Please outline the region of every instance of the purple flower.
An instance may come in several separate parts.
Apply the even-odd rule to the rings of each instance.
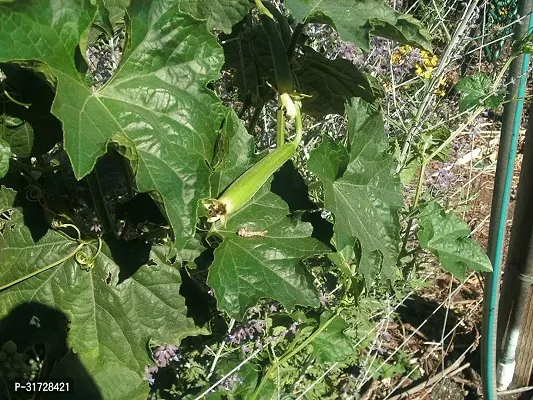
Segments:
[[[298,321],[295,322],[289,327],[289,331],[293,333],[295,335],[299,325],[303,322],[302,321],[299,317]]]
[[[322,307],[326,307],[330,302],[332,300],[332,296],[330,294],[326,293],[321,293],[319,299],[320,303]]]
[[[153,385],[155,381],[155,379],[153,376],[153,374],[158,372],[158,367],[156,366],[148,366],[148,364],[145,368],[145,379],[150,383],[148,384]]]
[[[219,389],[222,390],[228,391],[232,390],[235,386],[236,384],[239,385],[243,383],[243,379],[234,374],[226,379],[224,382],[219,385]]]
[[[262,308],[259,306],[255,306],[251,308],[250,308],[248,312],[251,315],[256,314],[260,314],[262,312]]]
[[[250,340],[254,338],[254,335],[255,331],[253,327],[251,326],[245,329],[245,330]]]
[[[253,325],[254,329],[259,333],[263,333],[264,329],[266,325],[266,322],[262,320],[256,320],[254,324]]]
[[[275,304],[273,303],[269,305],[269,311],[272,313],[276,312],[278,310]]]
[[[235,334],[229,334],[227,338],[228,343],[233,344],[238,344],[239,342]]]
[[[167,345],[162,345],[157,348],[154,354],[155,358],[156,358],[156,362],[159,367],[166,367],[171,360],[177,361],[180,359],[176,353],[178,349],[178,346],[169,344]]]

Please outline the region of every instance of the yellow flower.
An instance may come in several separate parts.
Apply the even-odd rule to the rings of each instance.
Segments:
[[[391,83],[389,82],[385,82],[384,81],[383,86],[387,91],[391,89]]]
[[[398,50],[400,53],[405,55],[406,54],[410,53],[413,49],[411,46],[407,45],[403,46],[401,46]]]
[[[428,52],[424,50],[422,50],[420,54],[421,54],[423,64],[428,67],[434,67],[436,66],[438,62],[438,58],[436,55],[432,55]]]
[[[435,91],[434,94],[439,95],[443,97],[446,95],[445,87],[446,85],[446,78],[444,77],[440,80],[439,85]]]
[[[423,77],[425,79],[430,79],[432,74],[433,68],[434,67],[428,67],[424,65],[421,65],[417,64],[415,68],[415,71],[416,75]]]
[[[404,61],[404,60],[401,54],[397,53],[394,53],[392,56],[392,61],[393,65],[401,65]]]

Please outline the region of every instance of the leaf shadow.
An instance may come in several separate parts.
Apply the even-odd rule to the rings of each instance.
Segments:
[[[296,215],[301,213],[301,221],[310,223],[313,227],[312,237],[331,247],[331,242],[333,235],[333,224],[322,217],[320,211],[317,207],[310,199],[308,186],[305,181],[290,159],[274,174],[274,178],[271,185],[271,191],[281,197],[287,204],[291,213]]]
[[[406,329],[406,333],[412,334],[415,337],[426,342],[437,343],[441,342],[444,333],[443,349],[446,349],[446,362],[450,364],[457,360],[464,350],[473,343],[477,342],[478,338],[476,330],[467,329],[467,325],[463,321],[462,315],[457,313],[453,308],[446,309],[447,302],[443,303],[439,301],[426,299],[418,295],[415,295],[404,302],[402,306],[398,308],[398,319]],[[474,369],[480,371],[480,352],[478,348],[476,351],[468,352],[466,360],[471,364]],[[412,332],[417,329],[416,333]]]
[[[120,241],[108,235],[105,239],[105,241],[112,255],[114,261],[118,266],[120,270],[118,284],[119,284],[132,276],[145,264],[151,265],[150,254],[151,246],[147,243],[139,239],[127,241]]]
[[[26,362],[37,355],[43,362],[33,381],[46,382],[64,382],[69,384],[69,391],[61,393],[55,392],[31,393],[25,393],[20,390],[14,392],[14,382],[0,384],[0,398],[15,399],[82,399],[99,400],[103,398],[93,379],[81,362],[78,356],[69,349],[67,342],[70,321],[67,315],[58,310],[36,302],[27,302],[17,306],[4,318],[0,322],[0,344],[12,340],[17,346],[17,352],[23,354]],[[20,377],[15,380],[21,382]]]
[[[7,129],[5,133],[6,139],[11,143],[14,154],[23,159],[32,156],[39,156],[49,151],[62,137],[62,126],[60,121],[50,112],[55,95],[53,90],[42,74],[35,73],[18,65],[12,64],[0,64],[0,68],[4,73],[6,77],[3,83],[5,90],[9,92],[11,96],[21,102],[30,105],[26,107],[10,101],[4,103],[0,113],[21,121],[16,129]]]
[[[274,178],[271,185],[271,191],[281,197],[287,204],[291,213],[298,211],[308,210],[317,208],[309,199],[308,187],[306,183],[291,161],[289,160],[274,174]]]
[[[45,236],[49,229],[49,225],[47,222],[44,214],[42,208],[39,203],[30,201],[27,199],[25,191],[18,191],[13,205],[16,208],[20,207],[22,210],[23,219],[25,227],[28,228],[32,237],[33,241],[37,243],[39,240]]]

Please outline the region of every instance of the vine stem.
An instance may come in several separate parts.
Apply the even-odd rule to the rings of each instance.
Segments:
[[[70,253],[64,257],[54,262],[31,273],[17,279],[11,282],[0,287],[0,292],[10,287],[41,273],[61,264],[71,258],[75,256],[76,254],[86,243],[80,243],[75,250]]]
[[[295,53],[299,38],[305,27],[305,24],[301,23],[298,23],[295,27],[288,46],[287,50],[287,54],[289,61],[291,60]]]
[[[439,154],[467,127],[488,107],[485,106],[479,106],[474,111],[467,121],[459,126],[444,142],[427,157],[424,156],[426,150],[423,151],[421,167],[417,177],[417,186],[413,203],[411,210],[415,210],[418,205],[421,196],[424,174],[427,165]],[[512,62],[517,56],[513,54],[506,62],[497,76],[493,84],[491,93],[490,93],[484,98],[488,98],[499,86],[507,70],[510,66]],[[403,257],[406,249],[413,221],[413,216],[411,216],[408,221],[403,241],[401,250],[399,254],[399,258]]]
[[[239,113],[239,119],[243,119],[245,114],[248,110],[250,107],[251,103],[247,96]]]
[[[227,341],[223,340],[219,348],[211,365],[210,370],[206,378],[206,380],[210,380],[209,379],[212,375],[213,374],[216,367],[217,363],[220,358],[226,342]],[[231,319],[228,328],[228,332],[231,332],[235,323],[235,319]]]
[[[417,178],[417,186],[413,202],[412,209],[416,209],[418,205],[422,191],[424,173],[427,165],[423,158],[421,166],[420,171]],[[404,255],[407,245],[414,218],[410,217],[408,221],[403,241],[401,250],[399,254],[400,259]]]
[[[268,368],[266,372],[263,376],[258,387],[257,387],[249,400],[255,400],[259,395],[263,387],[266,383],[270,376],[272,372],[278,368],[278,367],[298,353],[304,348],[310,344],[317,336],[327,328],[340,313],[341,308],[338,308],[334,314],[321,326],[316,330],[304,341],[298,346],[291,351],[287,353],[278,360]]]
[[[102,223],[104,232],[108,232],[112,231],[114,225],[111,218],[109,214],[104,200],[104,196],[102,191],[98,174],[95,168],[87,177],[87,181],[89,185],[90,190],[96,210],[101,223]]]
[[[474,111],[470,118],[463,124],[458,128],[432,153],[426,158],[426,164],[433,160],[443,149],[447,146],[467,127],[488,107],[484,106],[478,106]],[[512,62],[516,57],[516,55],[509,58],[504,65],[502,69],[495,80],[492,88],[492,92],[487,95],[483,100],[489,97],[493,94],[491,93],[496,91],[501,82],[503,78],[505,73],[510,66]]]
[[[285,142],[285,114],[283,109],[280,104],[277,113],[277,130],[276,143],[278,148],[282,146]]]
[[[299,101],[295,101],[296,112],[295,121],[295,137],[294,142],[298,147],[302,139],[302,134],[303,130],[302,119],[300,102]]]
[[[262,104],[256,107],[255,108],[248,126],[248,133],[253,136],[254,134],[255,128],[256,126],[262,111],[264,107],[264,103],[262,103]]]
[[[121,163],[124,173],[126,176],[126,184],[128,200],[133,198],[135,194],[135,190],[133,184],[135,178],[133,175],[132,167],[129,161],[126,157],[122,156],[121,157],[122,161]]]
[[[16,164],[30,171],[47,172],[54,172],[59,170],[65,167],[67,165],[63,164],[59,164],[55,166],[45,167],[39,167],[34,165],[30,165],[24,164],[24,163],[14,159],[12,159]]]

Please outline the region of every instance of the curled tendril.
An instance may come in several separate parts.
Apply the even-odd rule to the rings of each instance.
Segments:
[[[76,252],[75,257],[76,262],[80,265],[80,268],[86,271],[90,271],[94,266],[94,258],[90,257],[85,251],[81,250],[77,251],[79,252]]]
[[[78,241],[81,241],[81,232],[79,228],[75,225],[70,223],[62,223],[61,221],[57,220],[53,220],[52,223],[52,227],[56,229],[67,228],[69,227],[74,229],[76,232]]]
[[[75,257],[76,262],[79,264],[81,269],[88,272],[94,268],[95,260],[99,254],[101,250],[102,245],[102,241],[100,237],[98,239],[98,247],[96,252],[92,257],[82,248],[76,252]]]
[[[31,107],[32,104],[30,103],[25,103],[17,100],[10,95],[8,91],[4,88],[3,91],[4,95],[6,96],[8,100],[16,104],[24,107],[27,108]]]
[[[26,191],[26,197],[28,201],[35,202],[41,202],[43,198],[43,193],[40,187],[34,184],[31,184],[27,186]]]

